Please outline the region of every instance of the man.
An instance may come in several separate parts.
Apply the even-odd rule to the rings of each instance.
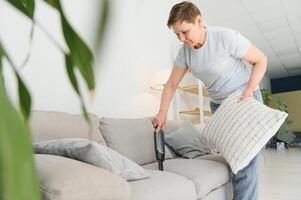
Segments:
[[[193,4],[189,2],[182,2],[173,6],[170,12],[167,24],[174,32],[183,44],[178,53],[171,73],[162,93],[160,108],[153,121],[153,125],[157,131],[166,123],[168,108],[175,91],[186,72],[189,67],[193,74],[204,83],[211,99],[210,105],[213,113],[226,97],[236,90],[243,91],[240,101],[253,96],[258,100],[262,102],[262,98],[258,86],[265,73],[267,66],[267,57],[247,39],[238,32],[227,28],[219,27],[207,27],[203,25],[201,14],[198,8]],[[238,172],[233,178],[234,200],[258,200],[258,155],[249,163],[249,165]]]

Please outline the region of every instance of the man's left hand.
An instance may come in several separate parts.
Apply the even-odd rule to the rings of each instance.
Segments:
[[[254,96],[253,95],[253,90],[247,89],[246,89],[240,98],[240,101],[242,101],[247,98],[250,97]]]

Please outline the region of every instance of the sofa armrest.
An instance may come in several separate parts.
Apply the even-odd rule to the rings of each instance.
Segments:
[[[85,199],[94,200],[98,199],[115,200],[126,200],[130,199],[130,188],[127,182],[114,174],[104,169],[75,160],[59,156],[42,154],[35,154],[35,158],[38,177],[44,200],[80,200]]]

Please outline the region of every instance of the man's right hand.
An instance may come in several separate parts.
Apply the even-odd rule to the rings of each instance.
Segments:
[[[156,132],[160,132],[159,131],[161,128],[162,127],[165,125],[167,118],[167,112],[163,111],[159,111],[159,113],[154,117],[152,122],[153,126],[156,130]]]

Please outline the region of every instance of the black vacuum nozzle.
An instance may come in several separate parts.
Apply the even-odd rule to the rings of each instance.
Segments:
[[[159,132],[154,131],[154,137],[155,149],[156,157],[158,162],[159,170],[162,171],[163,171],[163,162],[165,158],[165,148],[164,133],[162,129],[160,129]]]

